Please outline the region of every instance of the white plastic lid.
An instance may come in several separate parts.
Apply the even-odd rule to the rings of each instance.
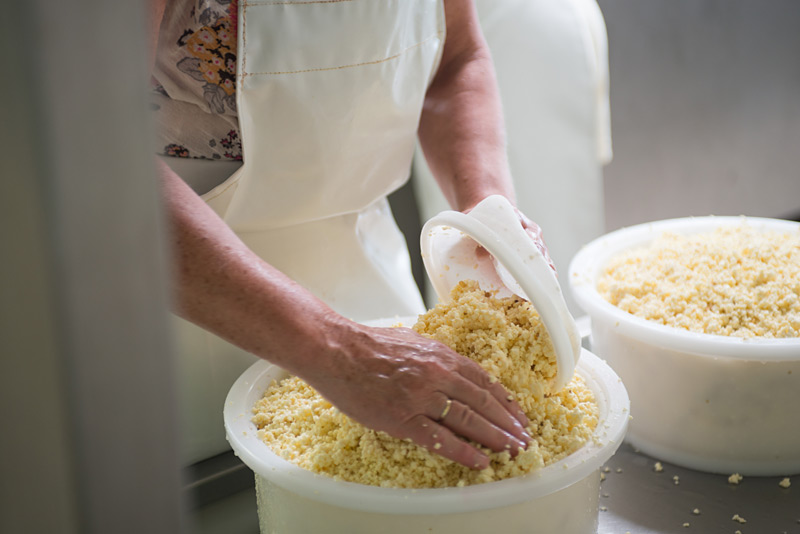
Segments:
[[[440,301],[448,302],[452,288],[461,280],[476,280],[483,290],[493,292],[500,298],[516,295],[530,301],[538,312],[553,344],[557,362],[557,372],[553,390],[560,391],[571,379],[581,352],[580,337],[577,326],[567,307],[555,273],[522,225],[513,207],[506,198],[495,194],[485,199],[466,214],[455,211],[443,211],[426,222],[421,232],[421,253],[427,273]],[[484,248],[490,254],[480,254],[476,243]]]

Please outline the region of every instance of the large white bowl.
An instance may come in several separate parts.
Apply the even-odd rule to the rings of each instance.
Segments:
[[[621,229],[596,239],[580,250],[570,263],[569,280],[575,299],[591,319],[591,349],[609,363],[626,384],[632,402],[632,419],[627,439],[634,446],[651,455],[672,463],[708,472],[759,475],[784,475],[800,473],[800,339],[746,339],[689,332],[636,317],[607,302],[597,291],[597,280],[610,260],[625,250],[645,246],[665,232],[688,235],[713,231],[716,227],[745,224],[759,231],[799,232],[800,224],[776,219],[713,216],[659,221]]]
[[[600,359],[584,349],[576,369],[594,393],[600,412],[600,419],[593,439],[569,457],[528,475],[490,483],[460,488],[428,489],[400,489],[375,487],[337,480],[305,470],[277,456],[258,438],[256,428],[251,421],[253,406],[273,381],[287,376],[285,371],[266,362],[256,362],[231,387],[224,409],[224,420],[228,439],[234,451],[255,473],[261,533],[400,533],[431,532],[461,534],[500,531],[507,533],[593,533],[597,530],[600,468],[614,453],[622,441],[629,417],[629,401],[625,388],[617,375]]]

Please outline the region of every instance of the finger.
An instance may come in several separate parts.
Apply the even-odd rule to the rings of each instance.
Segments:
[[[516,212],[524,229],[530,235],[536,246],[552,269],[556,272],[556,267],[550,256],[544,239],[543,232],[540,226],[531,220],[523,213],[517,209]]]
[[[555,267],[544,240],[543,233],[540,227],[534,224],[534,227],[526,227],[526,231],[533,241],[535,245],[552,269],[555,270]]]
[[[450,405],[446,415],[438,422],[443,426],[450,429],[456,434],[485,446],[496,452],[509,451],[512,456],[516,456],[520,448],[525,449],[527,444],[513,435],[506,432],[492,424],[469,407],[462,403],[454,400]]]
[[[492,381],[487,372],[474,361],[467,359],[458,370],[460,375],[481,389],[488,391],[498,402],[508,414],[510,414],[519,424],[523,430],[528,426],[529,421],[525,413],[521,407],[511,394],[507,391],[499,381]],[[497,425],[505,429],[505,426]]]
[[[482,258],[488,257],[490,254],[488,250],[481,245],[480,244],[476,244],[475,250],[475,254],[477,258],[481,259]]]
[[[490,465],[488,456],[472,445],[459,438],[450,430],[424,415],[417,415],[408,422],[407,437],[432,452],[472,469],[484,469]]]
[[[449,384],[446,391],[442,390],[453,402],[454,406],[457,401],[469,408],[482,419],[487,421],[497,428],[516,438],[524,444],[528,443],[530,439],[523,426],[517,418],[509,412],[506,408],[489,390],[481,388],[461,376],[462,379]],[[508,399],[504,403],[509,404]]]

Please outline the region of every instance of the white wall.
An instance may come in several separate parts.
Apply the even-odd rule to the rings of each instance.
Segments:
[[[726,214],[795,218],[800,215],[800,1],[786,0],[598,0],[607,24],[609,40],[612,127],[615,160],[604,170],[607,230],[650,220],[689,215]]]

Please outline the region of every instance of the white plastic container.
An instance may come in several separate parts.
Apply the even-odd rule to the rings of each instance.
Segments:
[[[591,318],[591,350],[606,360],[626,384],[632,402],[632,419],[626,440],[650,456],[679,465],[713,473],[753,475],[787,475],[800,472],[800,339],[746,339],[689,332],[636,317],[607,302],[597,291],[597,280],[610,260],[625,250],[645,246],[663,233],[690,234],[710,232],[719,226],[746,224],[759,231],[799,232],[800,224],[776,219],[732,217],[700,217],[660,221],[621,229],[596,239],[577,253],[570,265],[569,281],[577,302]]]
[[[568,309],[555,273],[531,237],[524,229],[514,208],[506,198],[499,195],[491,195],[479,203],[467,214],[449,210],[441,212],[428,220],[422,228],[420,241],[421,253],[426,272],[441,302],[448,302],[453,287],[461,280],[468,279],[477,281],[483,290],[493,292],[499,297],[519,296],[529,301],[537,311],[552,342],[557,364],[557,373],[553,385],[554,391],[561,390],[571,379],[581,352],[581,340],[577,325]],[[478,247],[483,249],[489,254],[477,254]]]
[[[488,532],[547,534],[595,533],[597,529],[600,468],[614,453],[622,441],[629,418],[629,402],[625,388],[619,378],[602,360],[584,350],[576,369],[594,393],[599,407],[600,418],[593,439],[569,457],[528,475],[490,483],[460,488],[428,489],[404,489],[382,488],[335,480],[303,469],[277,456],[258,438],[256,427],[251,421],[253,406],[272,382],[287,376],[283,370],[266,362],[255,363],[238,379],[229,392],[224,411],[224,420],[228,439],[234,451],[255,473],[261,534],[290,533],[403,534],[418,533],[484,534]]]

